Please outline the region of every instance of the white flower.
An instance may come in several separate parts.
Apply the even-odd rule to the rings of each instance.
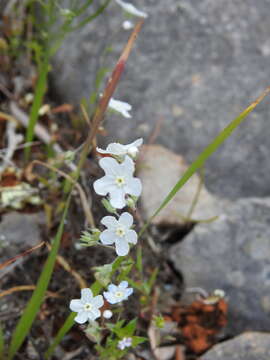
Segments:
[[[101,315],[99,308],[103,306],[104,302],[103,296],[99,295],[94,297],[92,292],[89,288],[85,288],[81,290],[81,299],[75,299],[71,300],[70,305],[70,309],[73,311],[78,313],[76,317],[75,316],[75,321],[79,323],[80,324],[82,324],[89,320],[93,321]]]
[[[111,98],[108,105],[109,108],[116,111],[120,113],[126,118],[131,118],[131,116],[129,113],[130,110],[131,112],[132,107],[131,105],[126,102],[125,102]]]
[[[100,179],[96,180],[93,185],[94,189],[97,194],[105,196],[109,193],[109,197],[111,205],[115,208],[122,209],[126,204],[125,195],[127,194],[132,195],[137,197],[141,194],[142,188],[141,182],[138,178],[134,178],[133,175],[135,169],[133,160],[129,156],[125,156],[124,160],[120,165],[115,159],[108,157],[102,158],[99,162],[100,167],[104,170],[105,176]]]
[[[123,281],[117,286],[111,283],[108,287],[109,292],[104,292],[103,294],[106,300],[111,304],[115,304],[124,301],[122,300],[127,300],[129,296],[133,293],[133,288],[128,288],[128,283],[127,281]]]
[[[97,147],[96,149],[99,153],[104,154],[109,154],[117,156],[121,156],[128,155],[132,157],[133,158],[135,158],[138,152],[138,147],[142,145],[144,139],[140,138],[129,144],[125,145],[123,145],[119,143],[112,143],[107,146],[106,150]]]
[[[137,244],[137,233],[131,229],[133,222],[133,218],[131,214],[125,212],[119,217],[119,221],[113,216],[106,216],[102,218],[101,223],[107,227],[107,229],[103,231],[100,235],[100,239],[102,243],[106,245],[110,245],[115,243],[116,248],[116,252],[118,256],[124,256],[128,254],[129,250],[129,243],[133,244]]]
[[[50,112],[51,109],[49,104],[45,104],[39,109],[38,113],[41,117],[42,116]]]
[[[121,0],[115,0],[115,2],[123,8],[123,10],[135,16],[146,18],[148,17],[148,14],[145,13],[136,8],[133,4],[126,2],[125,2]]]
[[[132,345],[132,338],[127,337],[129,338],[124,337],[123,339],[118,342],[118,346],[117,346],[120,350],[124,350],[125,348],[133,346]]]
[[[103,317],[107,319],[110,319],[113,315],[112,311],[110,310],[105,310],[103,313]]]
[[[125,20],[122,24],[123,29],[125,30],[129,30],[135,27],[134,26],[134,25],[131,21]]]

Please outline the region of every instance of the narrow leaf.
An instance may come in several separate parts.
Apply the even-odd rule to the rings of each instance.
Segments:
[[[0,325],[0,360],[4,360],[4,334],[1,324]]]
[[[60,342],[67,332],[71,329],[74,324],[74,318],[76,317],[76,313],[72,312],[73,313],[70,313],[66,320],[54,339],[54,340],[44,355],[45,359],[49,359],[52,355],[56,347]]]
[[[268,87],[259,98],[255,101],[249,106],[237,117],[222,131],[218,135],[199,155],[195,161],[193,162],[173,188],[163,201],[159,207],[144,226],[140,232],[139,236],[141,236],[153,219],[172,199],[177,193],[191,177],[194,173],[202,167],[207,159],[215,152],[232,133],[245,119],[249,113],[255,109],[255,108],[264,98],[270,91],[270,87]]]
[[[37,314],[44,299],[47,289],[53,270],[63,231],[64,227],[64,223],[69,205],[70,200],[70,196],[67,200],[60,224],[55,238],[53,242],[51,250],[38,281],[36,288],[21,317],[12,336],[11,343],[9,349],[8,360],[12,359],[21,346],[27,335]]]

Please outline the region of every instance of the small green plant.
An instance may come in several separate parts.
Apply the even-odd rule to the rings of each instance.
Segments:
[[[33,139],[35,126],[38,119],[39,113],[47,87],[47,82],[51,59],[61,45],[66,36],[71,32],[76,30],[84,26],[88,23],[92,21],[103,12],[111,0],[104,0],[96,11],[89,15],[87,13],[92,4],[93,0],[88,0],[82,5],[78,2],[70,1],[70,7],[63,7],[64,1],[60,0],[49,0],[45,1],[37,0],[29,0],[28,5],[35,29],[39,35],[33,40],[26,45],[33,51],[38,68],[38,78],[35,90],[33,102],[30,113],[30,117],[26,135],[26,141],[30,143]],[[25,156],[28,160],[30,153],[30,147],[25,147]]]

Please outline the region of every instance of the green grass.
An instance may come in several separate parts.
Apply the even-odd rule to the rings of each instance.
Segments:
[[[65,206],[62,216],[61,222],[58,229],[57,233],[54,239],[50,253],[39,278],[38,282],[29,302],[28,303],[13,333],[9,349],[8,356],[8,360],[12,359],[24,341],[36,317],[41,305],[44,300],[48,285],[52,275],[56,259],[57,254],[60,244],[61,238],[63,233],[64,225],[71,197],[71,194],[67,200]]]
[[[0,360],[4,360],[4,335],[3,330],[1,324],[0,325]]]

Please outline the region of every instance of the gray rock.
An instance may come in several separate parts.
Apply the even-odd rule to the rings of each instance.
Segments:
[[[0,255],[1,263],[7,260],[36,245],[43,240],[41,238],[40,224],[44,224],[44,213],[27,214],[15,212],[11,212],[2,216],[2,220],[0,224]],[[0,271],[0,278],[8,271],[11,269],[9,268],[5,268]]]
[[[138,177],[142,180],[143,188],[141,199],[142,208],[146,219],[150,218],[157,209],[168,194],[187,169],[188,166],[182,157],[159,145],[147,145],[142,148],[140,158],[138,159],[137,172]],[[194,221],[207,220],[218,215],[220,211],[218,204],[218,200],[214,198],[200,182],[199,176],[195,174],[184,186],[161,212],[153,219],[152,223],[158,225],[176,225],[180,226],[186,223],[190,220]],[[192,212],[191,211],[192,205],[200,187],[198,200]]]
[[[192,232],[187,235],[183,242],[172,247],[170,251],[170,257],[177,269],[182,272],[186,287],[201,287],[210,292],[215,289],[223,289],[228,297],[229,305],[228,326],[226,330],[227,335],[237,334],[243,331],[251,330],[258,331],[270,331],[270,294],[269,290],[270,280],[270,198],[262,199],[251,198],[238,200],[228,208],[219,219],[211,223],[197,225]]]
[[[269,63],[270,53],[270,24],[269,20],[270,4],[269,0],[253,1],[255,0],[183,0],[143,0],[139,1],[133,0],[134,4],[149,14],[128,63],[127,68],[116,94],[117,98],[130,102],[133,106],[133,120],[123,119],[119,116],[112,116],[106,125],[110,135],[106,142],[112,139],[126,142],[139,136],[148,137],[157,121],[164,119],[157,141],[182,154],[191,162],[208,143],[235,117],[269,85],[270,71]],[[270,171],[269,152],[270,127],[269,122],[270,104],[266,101],[251,114],[246,122],[208,162],[206,170],[206,185],[213,192],[230,198],[252,196],[268,196],[270,192],[268,175]],[[63,100],[77,102],[83,97],[88,98],[94,87],[94,80],[97,69],[105,65],[113,67],[129,34],[120,27],[124,18],[118,6],[112,1],[105,13],[86,27],[70,35],[55,58],[55,66],[51,77],[56,90]],[[104,63],[100,56],[110,44],[114,47]]]
[[[249,333],[245,333],[233,339],[219,344],[215,346],[203,356],[199,359],[204,360],[269,360],[270,356],[270,334],[262,333],[251,332]]]

